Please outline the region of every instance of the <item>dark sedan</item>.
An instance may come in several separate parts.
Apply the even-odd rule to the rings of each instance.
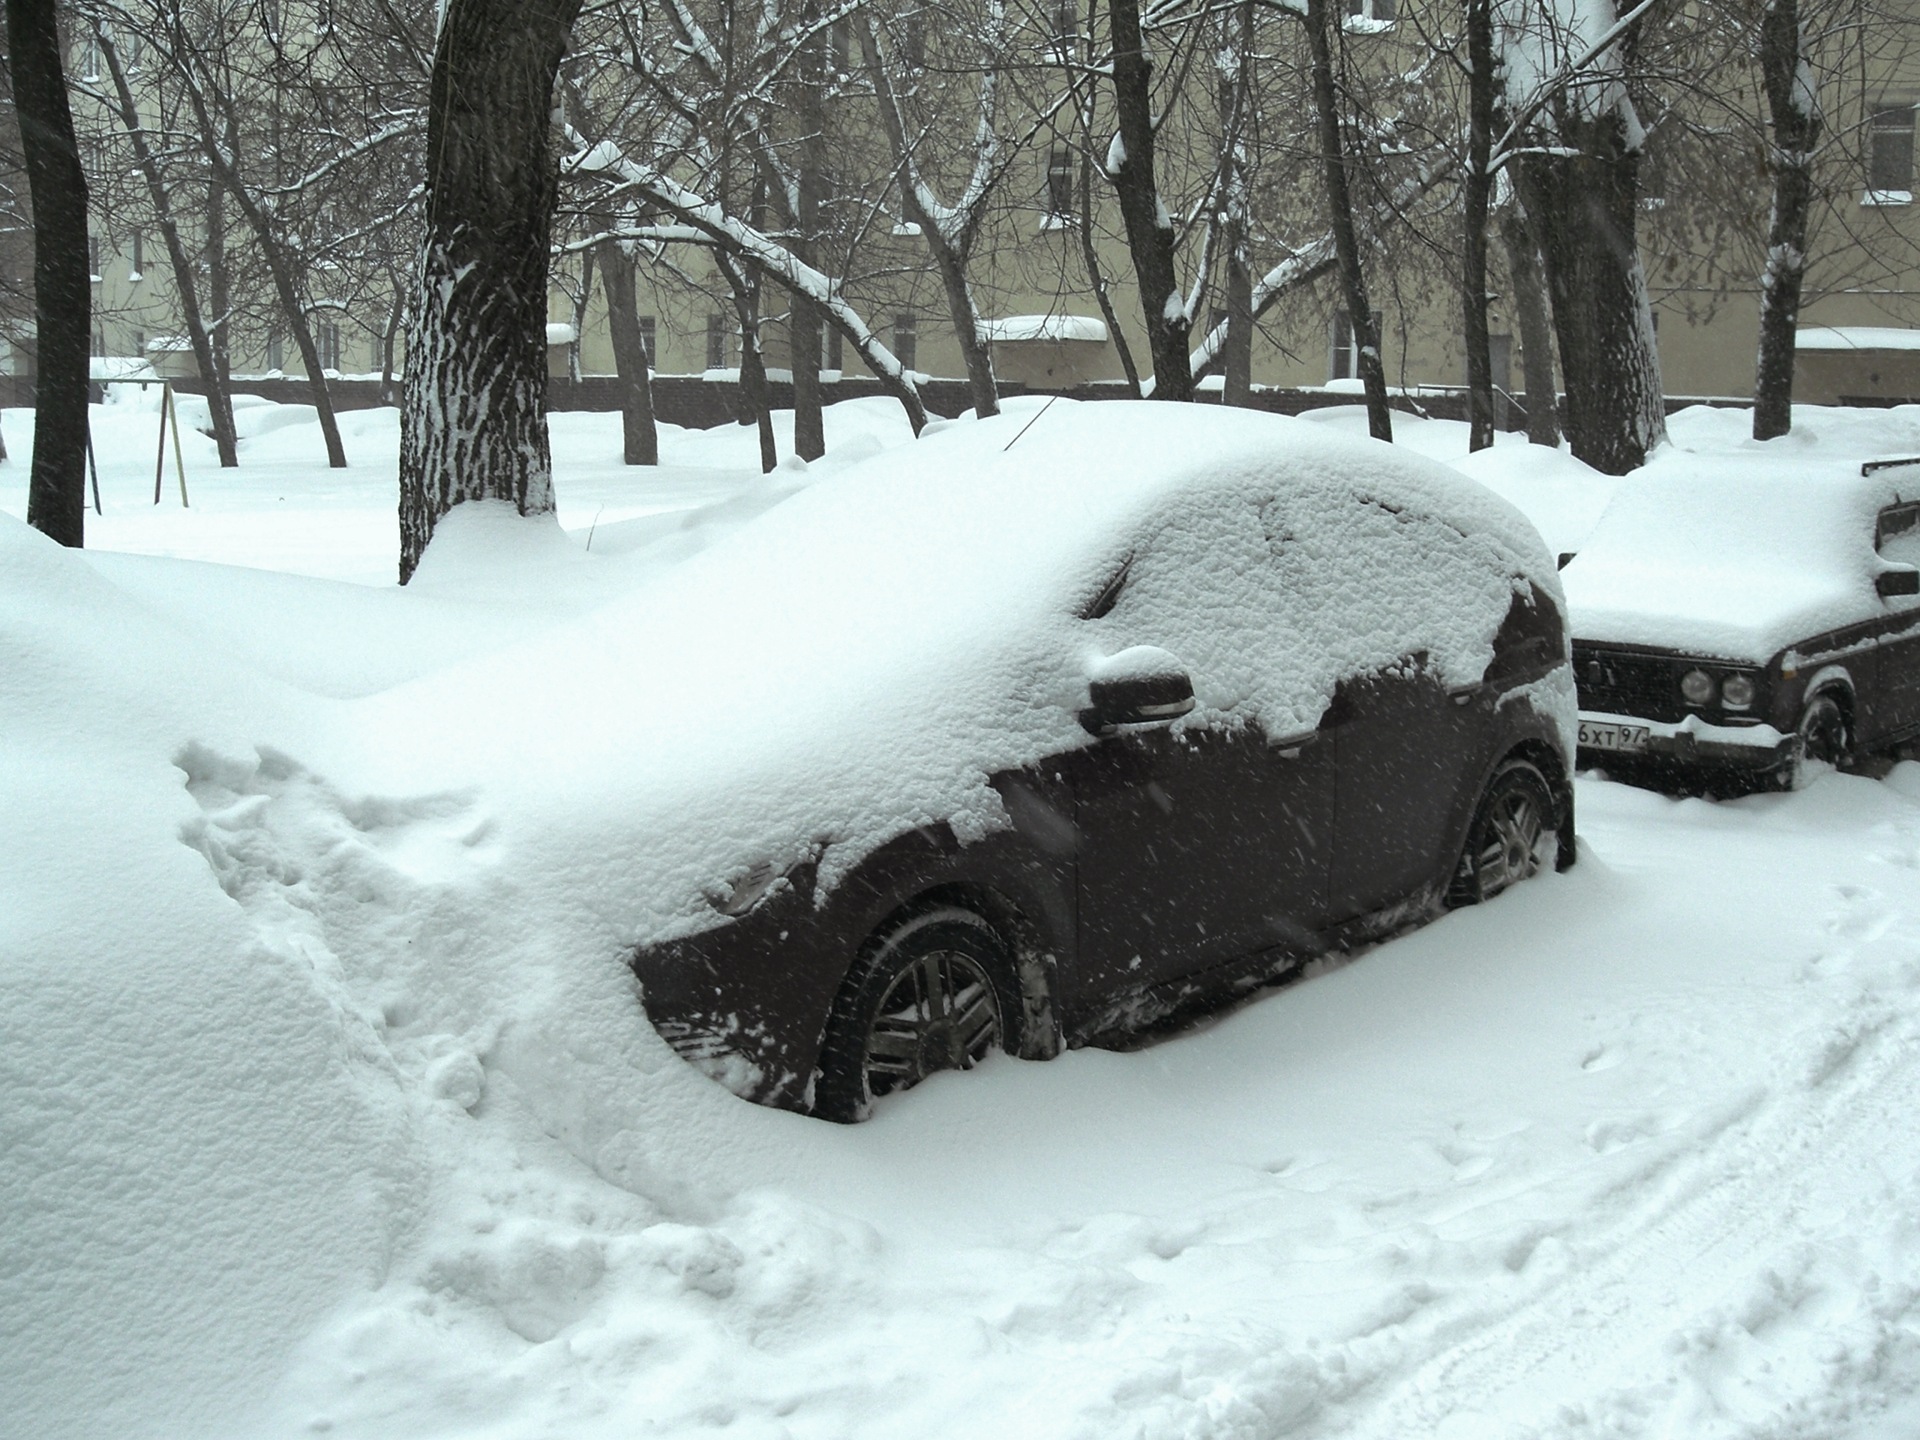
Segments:
[[[755,566],[786,554],[848,631],[837,639],[857,658],[864,628],[914,633],[930,658],[894,685],[900,715],[836,750],[849,776],[926,775],[893,791],[896,816],[844,810],[823,770],[815,831],[778,837],[712,879],[678,935],[641,945],[633,959],[650,1017],[681,1054],[749,1099],[847,1121],[939,1069],[968,1067],[998,1047],[1031,1059],[1128,1033],[1286,975],[1317,955],[1383,937],[1573,859],[1571,685],[1558,579],[1539,539],[1517,513],[1466,479],[1388,447],[1333,439],[1294,421],[1207,408],[1100,403],[960,427],[879,460],[756,521]],[[850,687],[846,715],[892,714],[869,681]],[[880,575],[923,577],[883,612],[869,591]],[[833,574],[814,573],[828,526],[841,526]],[[940,654],[946,629],[972,635],[950,658]]]
[[[1580,693],[1580,761],[1624,778],[1676,788],[1794,787],[1822,766],[1841,766],[1920,734],[1920,459],[1876,461],[1852,470],[1832,464],[1789,477],[1748,471],[1734,462],[1700,463],[1685,474],[1671,468],[1624,486],[1563,574],[1573,616],[1575,673]]]

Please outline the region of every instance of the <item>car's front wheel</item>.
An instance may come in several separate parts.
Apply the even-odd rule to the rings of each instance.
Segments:
[[[1517,882],[1556,865],[1559,842],[1552,791],[1540,770],[1528,760],[1509,760],[1492,776],[1477,808],[1448,893],[1448,904],[1456,907],[1491,900]]]
[[[1015,967],[1003,941],[982,918],[965,909],[946,907],[921,913],[895,928],[857,962],[844,984],[829,1022],[816,1082],[815,1113],[843,1123],[865,1119],[877,1098],[910,1088],[939,1070],[970,1069],[997,1048],[1010,1048],[1012,1018],[1020,1011],[1009,985]]]
[[[1807,700],[1797,727],[1797,752],[1780,774],[1781,788],[1791,790],[1801,789],[1825,768],[1842,768],[1851,759],[1852,741],[1845,713],[1832,693],[1822,692]]]

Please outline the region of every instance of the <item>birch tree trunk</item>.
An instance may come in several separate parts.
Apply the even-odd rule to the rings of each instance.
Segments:
[[[1337,266],[1357,352],[1356,370],[1364,386],[1370,435],[1377,440],[1392,441],[1392,429],[1379,336],[1368,295],[1355,226],[1333,72],[1332,47],[1333,26],[1339,23],[1328,0],[1306,0],[1306,20],[1311,56],[1312,86]]]
[[[54,0],[6,0],[9,59],[15,106],[33,208],[35,313],[37,334],[36,423],[28,493],[28,523],[62,545],[79,548],[84,542],[85,486],[91,306],[87,235],[87,193],[68,104]]]
[[[623,455],[626,465],[658,465],[658,439],[650,386],[650,364],[638,322],[632,261],[617,241],[608,241],[604,247],[600,268],[608,301],[609,327],[622,404]]]
[[[1796,0],[1768,0],[1762,21],[1759,50],[1762,76],[1774,132],[1770,162],[1772,197],[1767,257],[1761,281],[1761,309],[1752,434],[1757,441],[1773,438],[1790,432],[1797,320],[1806,266],[1806,242],[1812,194],[1812,165],[1822,126],[1821,110],[1810,66]]]
[[[550,513],[554,504],[546,420],[546,300],[551,222],[557,191],[557,158],[549,135],[555,75],[581,0],[448,0],[439,34],[430,86],[425,225],[409,311],[400,454],[400,579],[410,579],[440,519],[462,501],[502,500],[526,515]]]
[[[1143,310],[1154,377],[1153,399],[1188,402],[1195,393],[1189,351],[1191,323],[1175,273],[1175,226],[1158,193],[1155,160],[1152,67],[1144,46],[1139,0],[1108,0],[1112,78],[1118,131],[1107,158],[1106,171],[1117,195]]]

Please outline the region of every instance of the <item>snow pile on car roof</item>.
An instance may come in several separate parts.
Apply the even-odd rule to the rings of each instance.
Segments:
[[[1478,680],[1522,576],[1554,594],[1552,563],[1520,514],[1473,483],[1421,460],[1260,414],[1200,407],[1063,404],[962,426],[815,484],[652,586],[526,649],[507,650],[374,701],[362,717],[385,737],[417,735],[395,761],[420,776],[508,775],[532,794],[558,791],[617,752],[618,824],[597,838],[593,857],[611,893],[631,898],[633,940],[714,922],[701,896],[767,859],[785,863],[824,843],[827,883],[875,846],[913,826],[946,820],[963,838],[1006,823],[988,776],[1089,742],[1077,721],[1093,661],[1134,644],[1160,645],[1189,666],[1200,708],[1182,724],[1259,724],[1276,737],[1313,728],[1342,675],[1393,665],[1420,651],[1447,684]],[[451,746],[426,715],[472,713],[473,731]],[[1077,617],[1124,570],[1117,602],[1103,619]]]
[[[1920,467],[1897,467],[1861,477],[1858,463],[1809,455],[1784,466],[1785,456],[1698,456],[1668,451],[1623,485],[1563,575],[1577,635],[1582,639],[1647,644],[1762,664],[1789,643],[1879,612],[1874,579],[1883,566],[1874,549],[1875,517],[1881,506],[1920,496]]]

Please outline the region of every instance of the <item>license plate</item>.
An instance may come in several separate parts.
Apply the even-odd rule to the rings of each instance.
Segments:
[[[1620,752],[1637,752],[1646,749],[1650,736],[1650,729],[1645,726],[1580,721],[1578,729],[1578,742],[1581,747]]]

